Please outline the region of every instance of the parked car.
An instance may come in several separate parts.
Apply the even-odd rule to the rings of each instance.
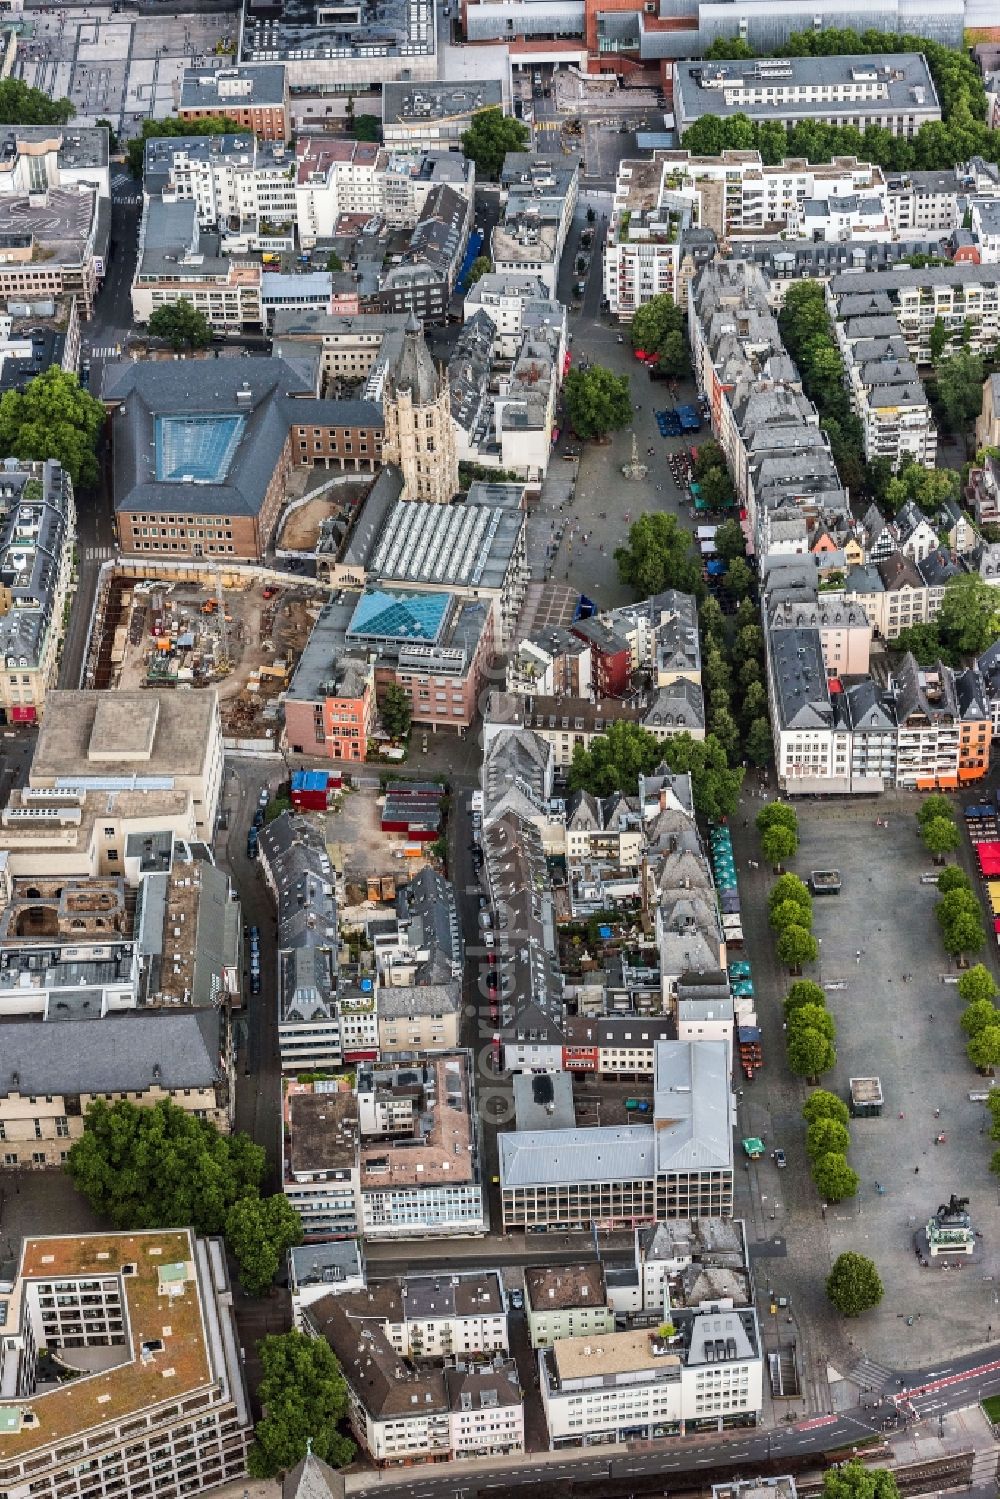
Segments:
[[[263,787],[260,793],[258,801],[258,806],[261,808],[266,808],[270,799],[270,789],[267,787]]]
[[[524,1310],[524,1297],[522,1292],[516,1288],[510,1291],[510,1303],[513,1310],[520,1311]]]
[[[779,1169],[784,1169],[787,1164],[785,1153],[783,1149],[778,1148],[773,1151],[773,1158],[776,1165]]]
[[[247,837],[246,854],[249,859],[256,859],[259,854],[259,850],[258,835],[256,829],[251,828]]]
[[[253,819],[253,828],[259,831],[264,825],[265,815],[262,807],[258,807]]]
[[[261,979],[259,971],[255,973],[251,971],[250,980],[250,991],[252,995],[259,995],[261,990]]]

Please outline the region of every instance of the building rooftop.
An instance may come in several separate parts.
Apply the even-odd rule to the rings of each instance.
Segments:
[[[433,584],[442,588],[501,588],[524,531],[524,518],[521,512],[464,503],[441,505],[423,501],[396,501],[389,510],[380,529],[358,561],[375,577],[386,582]],[[357,547],[352,549],[352,561],[357,555]]]
[[[100,196],[97,188],[86,184],[77,184],[69,188],[50,187],[41,196],[6,194],[2,197],[3,221],[0,231],[0,249],[16,252],[5,256],[8,262],[20,259],[17,251],[27,252],[24,259],[26,268],[43,261],[52,269],[61,266],[78,267],[84,263],[92,246],[98,219]]]
[[[603,1267],[599,1260],[572,1265],[564,1264],[525,1268],[524,1283],[528,1309],[536,1313],[543,1313],[587,1306],[604,1306],[606,1302],[605,1280]]]
[[[569,1073],[515,1073],[513,1079],[516,1126],[517,1130],[528,1131],[574,1129],[576,1124],[572,1079]]]
[[[498,81],[485,79],[474,83],[458,82],[386,82],[382,89],[382,125],[403,125],[415,128],[428,123],[468,117],[488,108],[503,108],[502,84]]]
[[[363,0],[349,12],[332,17],[320,0],[285,0],[279,11],[270,10],[252,0],[243,0],[243,17],[240,29],[244,62],[271,61],[275,58],[316,64],[362,60],[368,69],[389,58],[434,56],[436,48],[436,29],[422,0]]]
[[[857,115],[884,113],[887,108],[925,118],[941,118],[937,95],[927,62],[921,53],[878,54],[741,59],[718,62],[679,62],[674,66],[674,98],[678,118],[689,121],[709,113],[723,118],[741,111],[752,115],[763,112],[822,119],[846,102]],[[785,101],[781,91],[813,89],[823,90],[819,94]],[[827,90],[840,87],[856,89],[856,93],[836,101]]]
[[[66,126],[13,124],[0,126],[0,175],[10,169],[14,157],[22,154],[35,155],[54,147],[57,154],[57,164],[60,170],[106,169],[109,161],[109,133],[106,126],[85,126],[74,122]]]
[[[612,1376],[650,1371],[664,1372],[671,1367],[678,1369],[682,1361],[678,1353],[668,1351],[667,1346],[648,1330],[631,1331],[588,1335],[558,1339],[552,1346],[550,1352],[560,1383],[595,1376],[602,1379]]]
[[[287,1096],[287,1111],[290,1140],[288,1155],[289,1166],[293,1176],[305,1176],[335,1170],[353,1170],[357,1164],[359,1132],[357,1100],[349,1091],[289,1091]]]
[[[182,74],[178,111],[195,109],[225,115],[228,108],[259,108],[282,105],[285,100],[285,68],[281,62],[261,65],[226,67],[216,70],[199,67],[186,68]]]
[[[165,777],[201,775],[218,720],[218,699],[215,689],[191,693],[145,691],[102,693],[58,689],[47,693],[44,717],[31,766],[30,785],[42,786],[51,781],[66,786],[112,777]]]
[[[400,1068],[372,1067],[359,1070],[357,1083],[359,1104],[363,1106],[362,1094],[371,1093],[377,1103],[379,1097],[409,1096],[412,1100],[412,1133],[402,1138],[381,1136],[364,1139],[360,1152],[361,1189],[369,1191],[466,1183],[479,1178],[474,1138],[472,1082],[466,1054],[448,1054]]]
[[[139,1093],[154,1088],[173,1090],[189,1088],[212,1089],[222,1080],[220,1014],[213,1009],[184,1012],[122,1010],[97,1019],[89,1014],[66,1024],[48,1024],[37,1018],[0,1019],[1,1095]]]
[[[0,1463],[137,1414],[143,1416],[162,1404],[174,1404],[224,1377],[212,1356],[192,1231],[186,1229],[25,1239],[17,1272],[22,1295],[25,1281],[97,1277],[117,1279],[125,1309],[126,1344],[121,1348],[121,1362],[110,1369],[79,1377],[21,1400],[4,1399],[5,1408],[14,1412],[16,1424],[0,1432]],[[24,1424],[23,1416],[31,1411],[32,1424]]]

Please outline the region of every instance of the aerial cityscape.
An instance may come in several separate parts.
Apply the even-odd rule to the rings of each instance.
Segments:
[[[1000,1491],[1000,9],[980,0],[348,0],[0,0],[0,1499],[477,1499],[509,1490],[528,1499],[891,1499]]]

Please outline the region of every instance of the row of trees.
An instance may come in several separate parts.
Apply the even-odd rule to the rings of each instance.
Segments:
[[[811,895],[803,881],[796,875],[785,873],[775,883],[769,897],[769,921],[776,935],[776,951],[779,958],[794,974],[800,973],[804,963],[815,961],[818,954],[818,944],[812,933],[813,916]],[[834,1064],[812,1066],[806,1065],[811,1055],[807,1051],[802,1054],[802,1068],[792,1064],[792,1056],[789,1052],[789,1061],[793,1071],[802,1076],[814,1077]]]
[[[817,408],[822,429],[826,432],[842,483],[854,493],[867,483],[862,425],[850,406],[844,366],[827,309],[822,284],[815,281],[800,281],[788,288],[779,318],[779,326],[786,349],[798,368],[805,392]]]
[[[837,1202],[857,1194],[860,1179],[848,1162],[847,1153],[850,1147],[849,1111],[842,1099],[828,1090],[819,1089],[810,1096],[803,1107],[803,1117],[806,1122],[806,1150],[810,1160],[812,1180],[825,1202]],[[799,1010],[816,1008],[816,1001],[801,1005]],[[826,1015],[825,1004],[817,1007]]]
[[[772,761],[773,747],[766,689],[763,678],[763,635],[756,610],[749,598],[743,598],[737,609],[731,635],[719,604],[713,597],[705,597],[698,610],[703,653],[702,678],[712,731],[725,744],[731,765],[748,763],[762,768]]]
[[[926,849],[939,864],[943,864],[945,855],[958,847],[960,837],[951,802],[945,796],[930,796],[922,803],[917,814],[919,834]]]
[[[981,963],[961,975],[958,987],[960,996],[966,1005],[959,1022],[967,1039],[967,1054],[971,1063],[981,1071],[986,1072],[1000,1063],[1000,1011],[995,1002],[999,991],[993,976]]]
[[[942,107],[942,121],[925,123],[912,138],[897,137],[883,127],[836,126],[810,120],[787,128],[778,121],[752,122],[741,114],[723,120],[709,115],[696,122],[686,133],[684,143],[692,152],[714,154],[728,147],[759,150],[767,163],[773,164],[788,156],[805,156],[812,162],[829,161],[836,155],[851,154],[892,171],[946,169],[977,154],[991,161],[1000,161],[1000,133],[986,126],[986,102],[982,79],[971,56],[925,38],[866,31],[831,29],[820,32],[799,31],[778,51],[778,55],[795,56],[899,52],[922,52],[928,61]],[[718,58],[753,56],[752,50],[740,38],[723,38],[714,43],[707,56]]]
[[[938,882],[938,901],[934,912],[941,932],[943,946],[950,956],[962,963],[968,954],[980,951],[986,942],[980,904],[968,878],[963,871],[953,865],[941,871]]]
[[[143,1229],[192,1226],[200,1234],[223,1234],[239,1266],[241,1284],[252,1295],[262,1295],[270,1286],[288,1248],[302,1241],[301,1219],[283,1194],[262,1198],[259,1191],[266,1165],[265,1151],[243,1132],[225,1137],[209,1121],[199,1119],[165,1099],[150,1109],[122,1099],[112,1105],[98,1099],[88,1107],[83,1134],[70,1148],[66,1169],[74,1184],[98,1214],[118,1229]]]

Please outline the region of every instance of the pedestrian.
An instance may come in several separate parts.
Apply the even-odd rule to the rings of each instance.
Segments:
[[[914,1174],[919,1174],[919,1165],[918,1165],[914,1167]]]

